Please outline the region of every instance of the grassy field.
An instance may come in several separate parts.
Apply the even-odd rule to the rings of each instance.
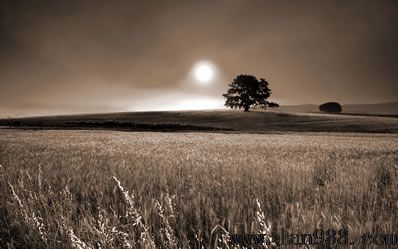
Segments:
[[[64,129],[86,129],[90,128],[101,129],[126,130],[155,131],[222,131],[242,133],[314,132],[352,132],[375,133],[398,133],[398,118],[390,117],[380,117],[349,115],[338,115],[280,112],[270,112],[256,111],[245,113],[241,111],[229,110],[218,110],[214,111],[143,112],[76,115],[63,116],[41,117],[17,119],[0,120],[0,125],[10,125],[20,127],[35,127],[38,129],[59,128]]]
[[[348,229],[350,239],[358,239],[362,233],[398,233],[398,134],[313,133],[252,135],[248,134],[123,132],[109,131],[40,131],[0,130],[0,248],[217,248],[226,248],[229,233],[266,233],[277,241],[280,229],[284,228],[291,233],[311,233],[316,228]],[[240,120],[230,124],[237,127],[248,120]],[[208,119],[199,118],[197,122],[218,122]]]

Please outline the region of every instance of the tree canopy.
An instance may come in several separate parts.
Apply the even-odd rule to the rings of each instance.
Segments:
[[[259,81],[255,76],[249,75],[238,75],[229,85],[228,92],[222,95],[226,98],[225,106],[236,109],[236,108],[240,109],[243,108],[246,112],[252,107],[258,107],[262,108],[271,107],[280,107],[277,103],[267,101],[271,94],[268,81],[262,78],[261,77]]]

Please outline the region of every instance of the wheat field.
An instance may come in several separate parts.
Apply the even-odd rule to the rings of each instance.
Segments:
[[[350,237],[356,238],[365,233],[398,233],[398,134],[308,133],[254,135],[250,134],[121,132],[109,131],[40,131],[0,130],[0,248],[231,248],[228,239],[229,234],[248,234],[263,233],[277,241],[279,229],[283,228],[291,232],[310,232],[317,228],[348,229]]]

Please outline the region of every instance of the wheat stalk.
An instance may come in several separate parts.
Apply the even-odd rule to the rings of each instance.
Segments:
[[[258,211],[257,209],[256,214],[257,222],[259,223],[260,227],[259,233],[262,234],[264,234],[264,238],[265,238],[263,245],[266,248],[268,248],[268,245],[270,245],[275,248],[277,248],[277,246],[275,242],[273,240],[271,236],[271,223],[266,221],[265,219],[265,215],[261,207],[261,205],[258,199],[255,199]]]
[[[135,206],[135,200],[134,191],[133,194],[129,194],[129,192],[123,188],[120,181],[114,176],[113,177],[113,178],[116,182],[119,189],[122,193],[128,204],[127,213],[126,211],[126,216],[130,215],[133,219],[134,221],[133,226],[134,226],[138,227],[141,231],[140,238],[140,244],[144,246],[146,248],[155,248],[155,243],[152,237],[149,232],[149,228],[143,223],[143,219],[141,215],[139,213]]]
[[[174,217],[173,210],[172,200],[168,194],[165,197],[167,205],[169,209],[170,215],[165,215],[165,210],[161,203],[158,201],[156,201],[156,205],[158,212],[158,213],[162,220],[165,227],[161,229],[161,232],[164,232],[166,239],[166,243],[168,247],[175,248],[177,247],[177,240],[174,234],[174,232],[170,225],[169,220],[169,218]]]

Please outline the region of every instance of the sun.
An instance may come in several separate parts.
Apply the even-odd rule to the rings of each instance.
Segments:
[[[193,71],[195,79],[199,82],[205,84],[210,82],[214,77],[214,68],[212,64],[208,62],[198,62],[194,67]]]

